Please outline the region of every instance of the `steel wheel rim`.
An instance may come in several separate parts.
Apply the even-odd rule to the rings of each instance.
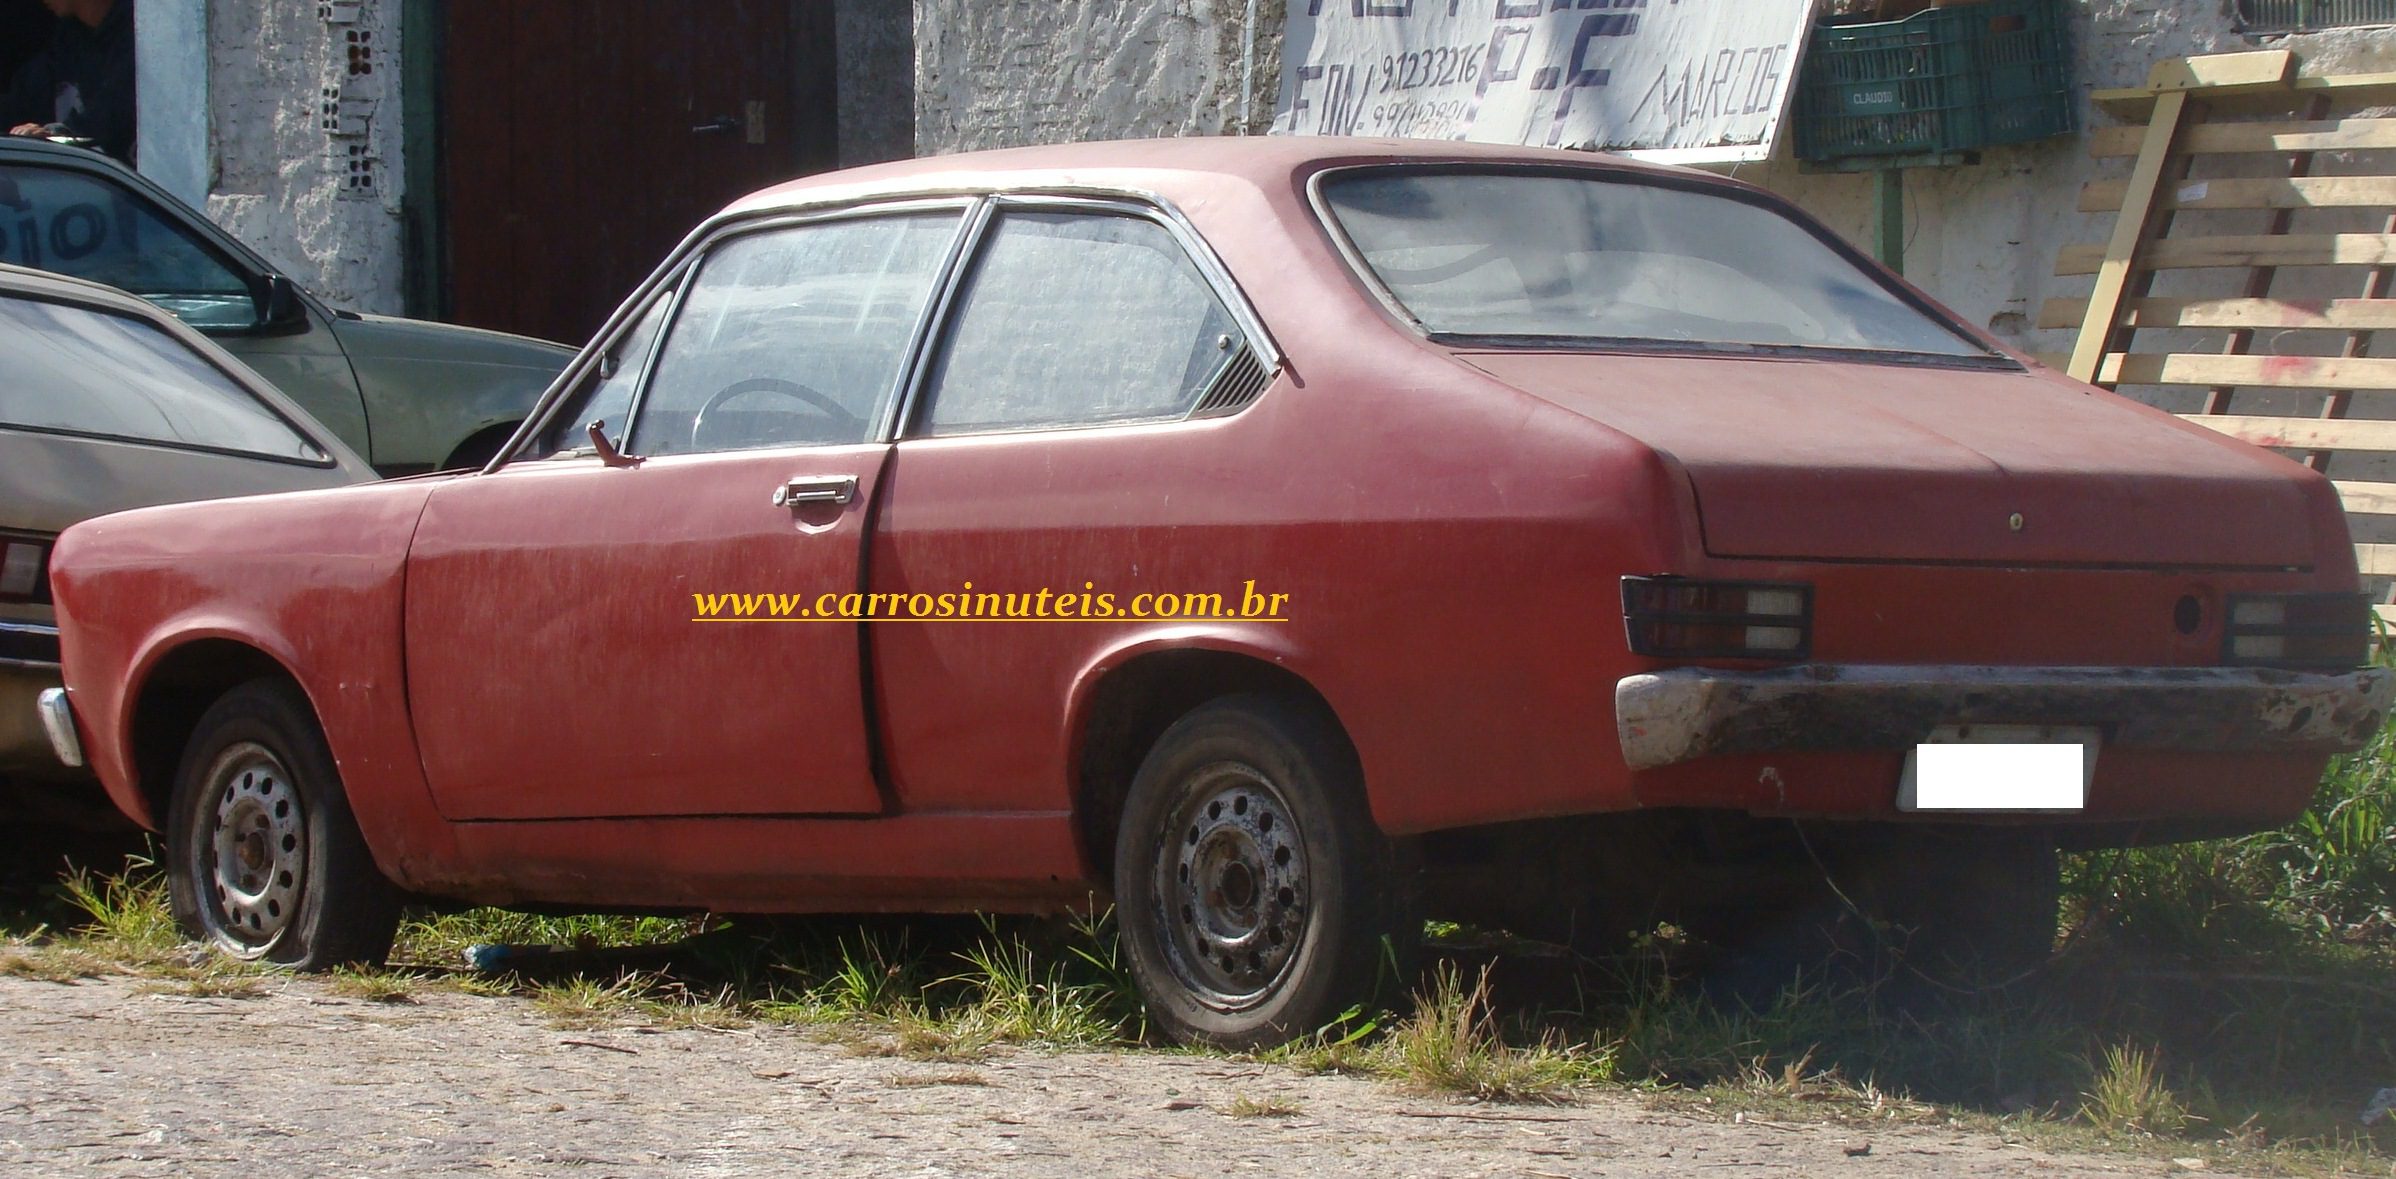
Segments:
[[[1289,971],[1301,945],[1314,902],[1303,834],[1285,797],[1263,774],[1245,765],[1226,763],[1204,768],[1165,828],[1154,880],[1166,959],[1179,982],[1204,1005],[1222,1012],[1253,1008],[1271,994]]]
[[[308,860],[305,807],[287,769],[269,749],[246,741],[220,754],[208,778],[206,820],[210,825],[195,845],[202,893],[198,903],[208,929],[223,947],[246,956],[260,955],[275,944],[296,919]]]

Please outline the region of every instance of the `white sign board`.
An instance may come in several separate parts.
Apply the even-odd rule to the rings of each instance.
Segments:
[[[1282,85],[1274,133],[1451,139],[1619,151],[1676,164],[1765,159],[1784,115],[1814,0],[1290,0]]]

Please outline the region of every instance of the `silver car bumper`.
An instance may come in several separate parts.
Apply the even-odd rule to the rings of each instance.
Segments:
[[[1616,686],[1617,725],[1624,756],[1633,769],[1650,769],[1717,755],[1765,752],[1910,749],[1942,725],[2023,724],[2090,726],[2103,730],[2108,748],[2195,751],[2347,752],[2362,747],[2378,729],[2396,692],[2396,674],[2384,669],[2315,673],[2239,668],[2064,668],[1882,665],[1810,665],[1760,672],[1689,668],[1625,677]]]
[[[40,693],[37,704],[43,726],[53,749],[60,761],[68,767],[82,768],[85,761],[67,692],[64,688],[49,688]]]

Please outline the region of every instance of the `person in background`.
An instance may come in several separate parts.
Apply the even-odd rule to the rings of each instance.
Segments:
[[[120,159],[132,161],[136,126],[133,14],[134,0],[42,0],[44,7],[60,18],[48,46],[21,66],[0,106],[0,121],[16,136],[68,136],[92,140],[98,149]]]

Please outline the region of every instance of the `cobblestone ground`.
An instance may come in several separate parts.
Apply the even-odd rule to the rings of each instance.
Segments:
[[[401,1006],[341,997],[311,979],[271,979],[257,998],[199,998],[116,977],[63,984],[0,976],[0,1172],[91,1175],[998,1175],[1093,1179],[1116,1176],[1608,1176],[1828,1174],[1843,1178],[2158,1175],[2174,1168],[2161,1160],[2047,1153],[1974,1132],[1913,1126],[1869,1128],[1682,1117],[1634,1095],[1608,1094],[1569,1107],[1461,1106],[1368,1080],[1161,1053],[1008,1053],[972,1066],[882,1058],[791,1028],[559,1031],[524,1002],[434,989]],[[1236,1116],[1271,1103],[1295,1109],[1285,1116]]]

